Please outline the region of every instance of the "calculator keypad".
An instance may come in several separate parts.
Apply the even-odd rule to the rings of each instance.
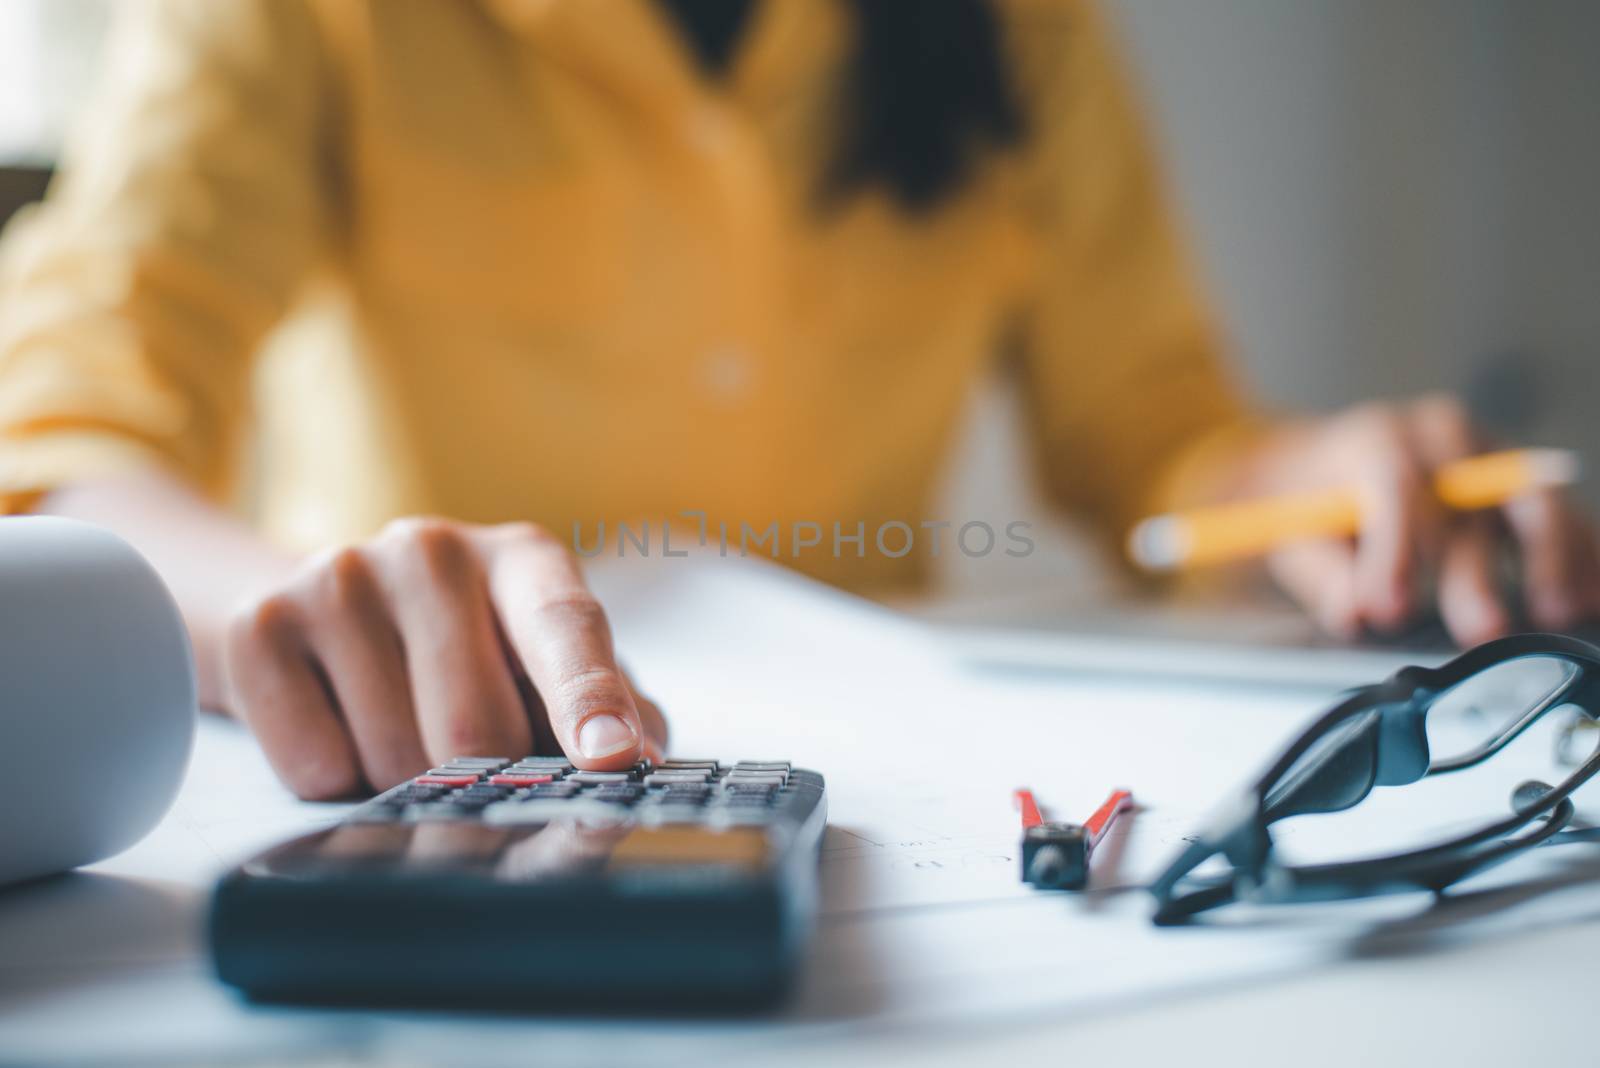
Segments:
[[[515,760],[503,757],[458,757],[384,793],[355,809],[347,819],[358,822],[458,820],[502,824],[544,823],[563,818],[636,822],[651,825],[762,826],[791,803],[806,804],[789,785],[789,762],[743,761],[728,765],[708,760],[671,759],[658,762],[642,761],[622,772],[579,771],[564,757],[534,756]]]

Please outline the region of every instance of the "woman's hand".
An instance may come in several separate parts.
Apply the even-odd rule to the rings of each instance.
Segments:
[[[608,622],[567,549],[557,539],[532,525],[477,526],[438,519],[400,519],[370,542],[321,555],[233,616],[220,645],[227,708],[249,724],[279,775],[301,798],[328,799],[389,787],[460,754],[518,756],[560,749],[583,769],[624,768],[644,755],[659,756],[666,737],[665,721],[655,705],[639,696],[615,661]]]
[[[1431,491],[1431,473],[1447,462],[1482,451],[1462,406],[1451,397],[1431,396],[1404,406],[1370,405],[1282,431],[1252,460],[1248,494],[1355,485],[1363,498],[1363,528],[1355,541],[1331,540],[1296,544],[1270,556],[1269,565],[1278,582],[1331,633],[1351,637],[1365,626],[1381,631],[1399,629],[1425,611],[1431,596],[1454,640],[1468,646],[1508,632],[1520,615],[1533,627],[1558,631],[1600,616],[1600,550],[1593,527],[1558,490],[1533,491],[1496,512],[1452,514],[1441,508]],[[1520,561],[1521,611],[1508,606],[1502,581],[1504,550],[1513,543]]]

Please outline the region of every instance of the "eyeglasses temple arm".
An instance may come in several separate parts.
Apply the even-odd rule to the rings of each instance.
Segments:
[[[1180,881],[1206,860],[1217,853],[1218,849],[1202,838],[1190,843],[1185,849],[1150,886],[1150,891],[1163,905],[1171,900],[1173,890]]]

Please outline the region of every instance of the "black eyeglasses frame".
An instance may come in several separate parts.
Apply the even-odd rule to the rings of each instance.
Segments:
[[[1152,884],[1158,924],[1182,923],[1197,914],[1241,898],[1278,903],[1334,900],[1421,889],[1436,891],[1552,838],[1574,817],[1570,794],[1600,771],[1600,746],[1559,784],[1525,783],[1512,794],[1513,815],[1466,835],[1423,849],[1339,863],[1292,866],[1274,861],[1270,825],[1293,815],[1347,810],[1365,799],[1377,785],[1406,785],[1431,775],[1455,773],[1490,759],[1551,709],[1573,705],[1592,720],[1600,720],[1600,648],[1560,634],[1520,634],[1485,643],[1436,668],[1406,666],[1383,682],[1355,690],[1308,726],[1268,769],[1232,800]],[[1488,669],[1529,657],[1562,659],[1578,669],[1529,711],[1475,749],[1445,760],[1431,762],[1425,724],[1427,713],[1441,695]],[[1185,890],[1181,887],[1199,865],[1220,853],[1233,865],[1228,877]],[[1319,742],[1325,745],[1322,757],[1307,764],[1291,783],[1282,780]],[[1348,724],[1345,738],[1333,735]]]

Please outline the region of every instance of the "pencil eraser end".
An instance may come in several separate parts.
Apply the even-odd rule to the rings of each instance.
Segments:
[[[1149,570],[1169,570],[1178,566],[1188,553],[1188,538],[1182,522],[1178,517],[1166,515],[1148,518],[1138,523],[1129,534],[1127,549],[1130,557],[1137,565]]]
[[[1529,450],[1528,459],[1535,481],[1542,486],[1565,486],[1578,482],[1582,476],[1582,463],[1579,454],[1572,450],[1552,448]]]

